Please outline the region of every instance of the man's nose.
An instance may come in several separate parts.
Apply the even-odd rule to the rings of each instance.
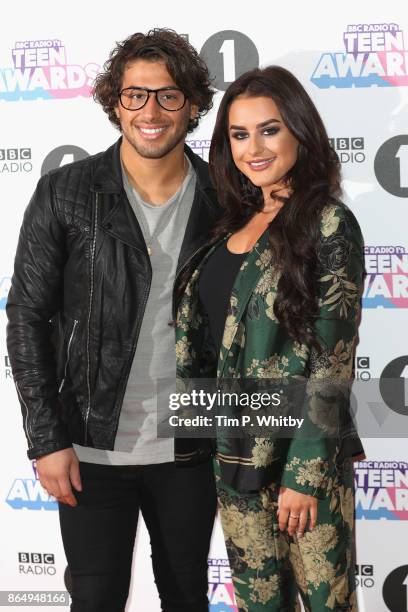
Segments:
[[[151,121],[156,118],[161,114],[161,108],[157,100],[157,94],[153,92],[150,92],[149,97],[145,105],[141,110],[143,117]]]

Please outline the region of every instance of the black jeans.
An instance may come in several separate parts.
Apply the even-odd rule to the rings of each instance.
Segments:
[[[141,466],[109,466],[80,463],[83,491],[76,494],[78,506],[59,505],[61,532],[72,580],[72,601],[71,612],[124,612],[130,584],[132,558],[139,511],[141,511],[150,536],[154,576],[164,612],[208,612],[207,560],[216,507],[216,494],[212,462],[206,462],[194,467],[177,467],[172,463]]]

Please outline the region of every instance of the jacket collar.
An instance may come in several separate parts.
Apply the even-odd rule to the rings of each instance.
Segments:
[[[91,188],[98,196],[98,224],[107,233],[132,247],[148,253],[140,226],[132,210],[123,185],[120,149],[122,137],[117,142],[100,155],[95,156]],[[194,253],[204,245],[208,240],[210,232],[220,214],[220,208],[217,203],[215,191],[210,181],[208,169],[208,165],[185,144],[185,152],[191,162],[196,173],[197,180],[193,203],[180,252],[177,269],[177,274]]]

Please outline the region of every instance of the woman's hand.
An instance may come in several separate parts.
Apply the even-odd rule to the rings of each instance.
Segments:
[[[310,517],[309,529],[311,530],[315,527],[317,518],[317,506],[318,500],[311,496],[303,494],[283,486],[280,489],[278,499],[278,515],[279,527],[282,532],[287,528],[290,536],[296,535],[302,537],[306,527],[309,517]]]

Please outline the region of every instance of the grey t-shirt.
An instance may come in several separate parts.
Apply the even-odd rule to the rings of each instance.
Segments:
[[[178,192],[163,205],[155,206],[143,201],[137,191],[130,185],[126,172],[122,169],[125,191],[141,227],[147,245],[152,237],[151,248],[152,282],[121,411],[114,451],[108,451],[73,445],[81,461],[101,464],[122,465],[143,465],[174,461],[174,439],[157,438],[156,431],[157,420],[156,381],[161,378],[174,379],[176,369],[174,328],[168,324],[172,319],[172,294],[178,259],[195,192],[196,176],[192,165],[186,157],[189,165],[186,177]]]

